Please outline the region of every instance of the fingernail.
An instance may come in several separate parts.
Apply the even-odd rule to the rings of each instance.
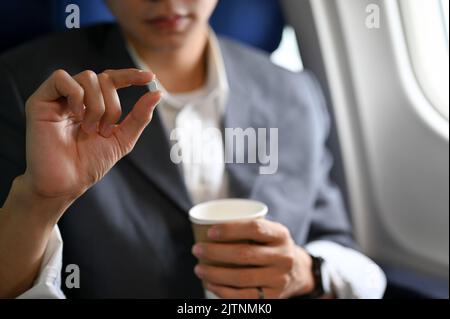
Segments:
[[[199,245],[195,245],[194,244],[193,249],[192,251],[195,256],[200,256],[202,253],[203,252],[201,247]]]
[[[208,237],[212,239],[217,239],[219,236],[220,235],[219,230],[217,227],[218,226],[213,226],[209,228],[208,233]]]
[[[115,126],[113,125],[105,125],[102,127],[101,134],[105,137],[110,137],[112,134],[113,130]]]

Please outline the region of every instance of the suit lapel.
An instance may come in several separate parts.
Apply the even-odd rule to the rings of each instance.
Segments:
[[[240,91],[234,91],[232,85],[230,85],[230,96],[227,103],[223,124],[224,128],[232,129],[239,128],[245,129],[251,126],[249,120],[249,112],[251,108],[251,102],[248,97],[240,93]],[[256,178],[256,174],[251,168],[249,164],[239,164],[234,162],[232,163],[226,163],[226,169],[229,180],[229,187],[228,191],[229,197],[248,198],[251,196],[251,190]],[[233,152],[234,156],[232,157],[236,157],[237,153],[243,151],[235,149],[235,143],[227,138],[225,141],[225,149],[229,152]],[[244,151],[245,155],[244,159],[247,159],[247,151]]]
[[[186,213],[192,205],[182,177],[178,168],[170,159],[170,147],[166,133],[157,110],[156,109],[152,121],[142,134],[135,146],[133,150],[125,159],[129,161],[137,168],[158,188],[164,193]],[[104,64],[104,69],[112,69],[131,68],[136,67],[128,53],[121,33],[117,26],[112,26],[106,36],[104,51],[101,56],[105,57]],[[124,115],[126,116],[140,97],[148,91],[148,87],[132,87],[118,91]]]
[[[223,123],[224,128],[229,128],[233,129],[238,128],[246,129],[251,128],[255,129],[267,127],[270,120],[259,109],[262,97],[258,94],[256,89],[252,86],[255,81],[247,73],[241,71],[247,69],[240,63],[244,63],[232,50],[228,50],[228,43],[221,40],[220,44],[230,89],[230,92],[225,112]],[[257,188],[257,183],[260,181],[259,176],[259,163],[227,163],[226,168],[229,179],[229,197],[252,198],[254,192]],[[248,149],[242,150],[232,150],[233,145],[233,141],[225,140],[225,147],[227,151],[244,152],[244,162],[247,162],[248,156]]]

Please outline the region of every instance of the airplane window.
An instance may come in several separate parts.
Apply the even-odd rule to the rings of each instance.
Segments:
[[[290,70],[294,72],[298,72],[303,69],[303,65],[300,54],[295,32],[293,28],[288,26],[283,30],[282,40],[279,46],[276,51],[275,50],[271,56],[272,62],[280,66]]]
[[[449,82],[449,0],[400,0],[400,6],[402,13],[407,42],[413,67],[417,80],[429,102],[446,118],[449,119],[449,96],[448,92]]]

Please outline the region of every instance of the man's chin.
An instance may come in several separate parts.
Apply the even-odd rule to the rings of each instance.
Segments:
[[[185,47],[185,42],[183,41],[176,41],[178,42],[173,41],[168,43],[162,44],[155,48],[157,50],[161,52],[166,52],[168,53],[177,51]]]
[[[148,42],[146,46],[150,49],[155,50],[153,51],[169,52],[178,50],[182,48],[186,45],[188,41],[185,35],[170,35],[172,36],[159,37],[154,40],[150,42]]]

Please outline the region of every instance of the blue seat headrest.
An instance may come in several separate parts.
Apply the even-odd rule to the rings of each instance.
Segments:
[[[108,21],[115,21],[103,0],[16,0],[14,1],[5,1],[0,4],[0,32],[2,40],[0,44],[0,51],[30,40],[42,34],[65,29],[65,21],[68,14],[65,10],[68,4],[77,4],[80,8],[81,27]],[[274,51],[280,43],[284,24],[284,20],[278,0],[219,0],[217,8],[210,21],[213,28],[217,33],[259,48],[268,52]]]
[[[279,45],[285,24],[279,0],[219,0],[218,5],[211,19],[211,25],[217,33],[256,47],[269,52],[275,51]]]

